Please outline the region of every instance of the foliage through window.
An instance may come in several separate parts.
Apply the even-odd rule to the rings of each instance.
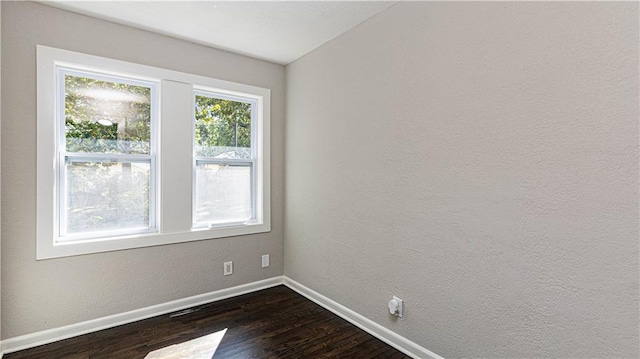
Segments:
[[[196,115],[195,135],[196,151],[196,157],[206,157],[251,158],[251,115],[252,107],[251,103],[236,101],[229,99],[210,97],[216,95],[196,95]]]

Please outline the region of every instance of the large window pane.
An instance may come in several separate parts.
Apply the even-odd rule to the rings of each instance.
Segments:
[[[66,232],[69,234],[110,230],[133,229],[137,228],[144,229],[149,228],[150,184],[150,162],[72,162],[68,160],[65,167],[66,183]]]
[[[251,207],[251,166],[234,166],[218,164],[204,164],[198,163],[196,167],[196,219],[196,223],[209,223],[214,224],[219,223],[245,221],[251,218],[252,214]]]
[[[196,95],[195,122],[195,133],[196,157],[251,159],[251,116],[252,107],[250,103],[200,95]]]
[[[151,120],[151,87],[138,86],[116,81],[106,81],[83,76],[64,74],[64,89],[65,143],[67,152],[119,153],[124,154],[150,154]]]

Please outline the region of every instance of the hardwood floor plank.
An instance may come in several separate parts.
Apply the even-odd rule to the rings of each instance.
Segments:
[[[143,359],[148,355],[154,358],[209,358],[214,346],[213,340],[222,335],[222,331],[226,329],[213,358],[296,358],[404,358],[408,357],[346,321],[284,286],[278,286],[272,288],[196,307],[182,315],[163,315],[18,352],[5,355],[5,359],[65,358],[72,359]]]

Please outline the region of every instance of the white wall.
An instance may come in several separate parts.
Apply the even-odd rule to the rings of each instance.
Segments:
[[[29,2],[2,2],[2,135],[2,269],[2,338],[8,338],[118,313],[275,276],[282,275],[283,199],[283,159],[285,71],[282,66],[221,51]],[[272,231],[265,234],[194,242],[40,261],[35,261],[36,167],[36,44],[60,48],[263,87],[271,89],[272,108],[271,119],[272,133],[271,165]],[[234,260],[234,275],[222,277],[223,261]],[[271,267],[261,269],[261,254],[271,254]]]
[[[638,349],[638,43],[638,3],[483,2],[401,2],[320,48],[287,66],[285,274],[317,291],[445,357],[639,357]],[[406,300],[405,318],[392,321],[385,306],[393,294]]]

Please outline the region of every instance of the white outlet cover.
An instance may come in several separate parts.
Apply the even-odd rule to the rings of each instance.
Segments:
[[[391,300],[388,302],[388,306],[389,312],[390,314],[401,318],[403,315],[403,300],[395,296],[393,296]]]
[[[225,276],[230,275],[233,273],[233,262],[231,261],[229,262],[225,262],[224,265],[224,274]]]
[[[262,267],[265,268],[265,267],[269,267],[270,263],[269,255],[267,253],[266,255],[262,255]]]

